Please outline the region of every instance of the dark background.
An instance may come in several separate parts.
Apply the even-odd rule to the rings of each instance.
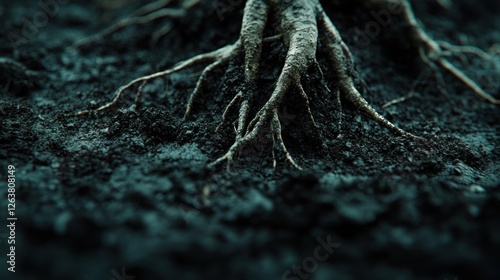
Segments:
[[[2,179],[7,177],[7,165],[16,165],[17,258],[15,275],[19,279],[111,279],[124,268],[138,280],[173,279],[281,279],[284,272],[313,254],[318,238],[330,239],[342,245],[312,273],[309,279],[499,279],[499,248],[500,243],[499,138],[500,115],[498,107],[481,99],[453,77],[445,73],[447,96],[439,92],[433,74],[417,85],[413,98],[383,110],[380,105],[406,94],[425,66],[419,59],[417,49],[405,38],[405,25],[397,18],[364,48],[353,49],[359,76],[365,80],[370,90],[362,89],[363,96],[381,113],[401,128],[427,139],[421,143],[397,137],[343,101],[341,138],[335,138],[339,108],[331,108],[331,100],[322,95],[314,73],[304,73],[303,84],[314,97],[311,104],[327,146],[321,151],[302,106],[291,95],[283,104],[284,141],[305,171],[298,171],[282,161],[274,171],[268,135],[246,150],[228,173],[224,166],[210,170],[206,165],[224,153],[234,140],[231,121],[218,134],[214,132],[226,104],[230,101],[242,75],[242,58],[234,58],[229,67],[212,74],[190,120],[181,120],[187,101],[202,66],[189,69],[146,87],[143,106],[133,110],[133,92],[129,92],[117,108],[85,117],[67,116],[81,110],[98,107],[111,99],[116,89],[134,78],[168,68],[183,59],[232,43],[238,38],[244,1],[219,16],[213,1],[204,1],[181,19],[159,21],[139,27],[128,27],[77,52],[67,49],[74,41],[96,33],[141,5],[136,1],[118,10],[105,10],[98,2],[70,1],[23,43],[13,46],[8,38],[9,33],[22,34],[25,22],[42,10],[35,1],[1,1],[0,56],[12,58],[24,64],[31,71],[22,73],[3,68],[0,74],[0,162]],[[432,1],[413,1],[416,13],[432,36],[457,44],[467,44],[486,49],[500,42],[499,1],[461,1],[447,11]],[[323,1],[326,12],[352,47],[367,23],[373,20],[369,11],[348,1]],[[499,97],[500,57],[487,61],[468,55],[464,65],[457,57],[451,60],[494,96]],[[272,89],[285,53],[280,42],[264,46],[261,87]],[[6,226],[0,227],[0,279],[17,279],[6,270]],[[174,29],[154,46],[150,45],[151,34],[167,22],[172,22]],[[337,87],[320,50],[318,56],[331,89]],[[7,208],[6,184],[0,188],[2,210]]]

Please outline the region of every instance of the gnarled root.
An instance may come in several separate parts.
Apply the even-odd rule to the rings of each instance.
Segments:
[[[248,83],[255,83],[258,67],[258,58],[260,57],[263,28],[267,19],[268,11],[272,9],[275,16],[280,25],[285,44],[288,49],[284,66],[277,82],[276,86],[269,99],[250,121],[248,116],[251,98],[241,93],[237,94],[226,110],[239,102],[240,108],[235,142],[224,155],[213,162],[212,166],[227,161],[229,166],[238,150],[256,140],[260,133],[265,133],[268,124],[273,135],[274,145],[273,156],[278,148],[285,156],[286,160],[299,170],[300,167],[289,153],[281,136],[281,126],[278,116],[277,111],[285,95],[292,89],[298,89],[312,121],[316,125],[309,106],[309,99],[300,82],[302,74],[312,65],[317,65],[316,54],[318,39],[321,40],[339,82],[341,94],[363,111],[370,117],[399,135],[412,136],[412,135],[398,128],[374,110],[359,93],[350,74],[353,63],[351,54],[346,45],[342,40],[337,30],[324,12],[318,0],[272,1],[269,5],[260,0],[249,0],[245,9],[245,15],[241,35],[246,60],[245,75]],[[273,164],[276,166],[276,157]],[[225,112],[222,120],[226,118]]]
[[[398,135],[415,137],[397,127],[375,111],[361,95],[356,88],[352,77],[353,69],[352,55],[340,36],[338,31],[324,12],[318,0],[248,0],[245,7],[240,39],[235,43],[209,53],[196,56],[180,63],[171,69],[136,79],[118,90],[113,101],[95,110],[79,112],[79,115],[103,110],[114,105],[125,91],[138,84],[160,77],[164,77],[198,63],[208,63],[189,99],[184,119],[188,118],[192,112],[193,103],[198,96],[210,72],[225,65],[235,55],[242,53],[245,61],[245,82],[249,90],[257,85],[262,48],[263,43],[280,38],[284,41],[287,51],[285,62],[274,89],[267,100],[254,115],[252,115],[256,91],[239,91],[229,103],[223,113],[221,126],[227,118],[230,109],[238,108],[235,129],[235,141],[225,154],[210,164],[212,167],[225,161],[230,166],[238,152],[246,146],[255,141],[264,133],[271,133],[273,140],[273,165],[276,166],[278,153],[284,155],[284,159],[296,168],[302,169],[289,152],[282,138],[282,128],[278,112],[284,97],[292,91],[298,92],[314,127],[317,127],[313,114],[309,105],[309,98],[301,83],[302,75],[312,66],[317,71],[321,71],[316,58],[318,40],[320,39],[330,62],[333,72],[338,80],[340,94],[375,121],[388,128]],[[270,18],[278,23],[280,35],[265,39],[263,36],[266,23]],[[330,91],[326,85],[324,91]]]

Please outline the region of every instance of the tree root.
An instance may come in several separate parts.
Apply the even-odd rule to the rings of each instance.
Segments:
[[[117,103],[125,92],[127,90],[140,83],[142,83],[137,92],[135,100],[138,102],[142,93],[142,88],[146,82],[159,78],[163,78],[192,66],[199,64],[208,62],[213,64],[219,62],[222,64],[221,62],[225,60],[239,48],[239,42],[234,43],[236,44],[226,46],[215,51],[199,55],[179,63],[170,69],[145,76],[136,79],[121,87],[116,91],[115,96],[112,101],[96,109],[80,111],[75,115],[79,116],[98,112],[112,107],[117,104]],[[204,71],[204,73],[198,82],[197,88],[201,89],[201,85],[206,77],[207,73],[211,71],[215,67],[210,67],[209,71]],[[198,90],[194,90],[193,95],[197,93]],[[186,114],[191,110],[188,107]]]
[[[488,60],[492,58],[491,54],[473,46],[457,46],[444,41],[434,40],[425,30],[416,18],[408,0],[396,0],[400,1],[403,9],[403,17],[409,26],[410,37],[416,44],[419,50],[419,54],[423,62],[427,65],[434,71],[438,84],[438,88],[442,93],[447,94],[445,89],[441,86],[445,84],[439,69],[443,69],[449,72],[469,88],[482,98],[493,104],[500,104],[500,100],[495,98],[489,94],[466,74],[461,70],[452,64],[446,57],[453,55],[458,55],[464,62],[463,54],[473,54],[483,59]],[[371,0],[378,6],[386,5],[393,0]]]
[[[189,97],[184,119],[190,118],[194,101],[198,98],[209,75],[216,69],[226,66],[231,59],[242,54],[244,58],[244,81],[247,91],[240,91],[236,93],[223,112],[221,122],[216,130],[227,120],[230,111],[237,108],[237,117],[235,121],[235,140],[226,153],[211,163],[211,167],[227,161],[228,169],[238,152],[251,143],[258,140],[260,135],[270,132],[273,140],[273,167],[277,165],[279,154],[295,168],[301,169],[288,150],[282,138],[282,128],[278,113],[285,96],[292,91],[300,92],[301,101],[309,116],[310,122],[319,130],[310,107],[308,95],[301,83],[302,74],[312,67],[322,75],[316,56],[319,41],[330,63],[331,69],[338,82],[338,90],[342,96],[371,118],[397,135],[409,137],[413,139],[419,138],[397,127],[377,112],[361,95],[355,86],[353,78],[353,57],[338,31],[324,11],[318,0],[247,0],[244,13],[240,37],[236,42],[209,53],[201,54],[179,63],[170,69],[136,79],[118,89],[113,100],[97,109],[79,112],[78,115],[101,111],[115,105],[125,91],[139,84],[136,100],[140,97],[144,83],[160,77],[165,77],[173,73],[201,63],[208,63],[207,67],[202,71],[195,88]],[[479,87],[443,57],[448,54],[443,49],[453,52],[468,52],[482,56],[486,54],[474,47],[459,47],[431,40],[416,21],[407,0],[400,0],[406,5],[405,15],[421,45],[421,57],[434,69],[439,66],[451,72],[490,102],[498,101],[481,91]],[[256,88],[263,43],[282,38],[287,50],[284,65],[274,88],[266,102],[252,115],[257,92],[250,89]],[[268,20],[274,20],[279,26],[279,35],[264,39],[264,30]],[[393,0],[372,0],[376,3],[386,3]],[[329,88],[325,85],[324,91],[330,92]]]
[[[127,17],[116,22],[107,28],[92,36],[81,39],[72,45],[70,48],[77,49],[104,39],[108,36],[126,27],[133,25],[141,25],[149,23],[162,18],[178,18],[186,15],[186,12],[201,1],[199,0],[180,0],[181,8],[170,8],[166,7],[175,0],[158,0],[154,2],[141,7],[133,12]],[[164,27],[157,31],[152,35],[151,44],[154,45],[171,30],[172,26],[169,22]]]
[[[213,162],[211,167],[227,160],[229,166],[237,152],[246,145],[256,140],[260,134],[265,133],[268,125],[272,134],[274,146],[273,155],[275,167],[277,153],[281,152],[289,163],[296,168],[301,169],[288,151],[282,137],[282,129],[278,114],[278,110],[285,95],[293,89],[298,89],[313,125],[317,127],[309,105],[309,99],[300,82],[303,73],[313,66],[319,69],[316,59],[316,52],[318,40],[322,41],[340,85],[340,90],[346,98],[367,114],[371,118],[400,135],[413,136],[398,128],[375,111],[359,93],[350,74],[353,63],[352,56],[337,30],[324,12],[318,0],[293,0],[293,5],[280,1],[268,2],[260,0],[249,0],[245,6],[242,28],[239,40],[235,43],[209,53],[196,56],[177,65],[170,69],[137,79],[122,87],[117,91],[113,100],[97,109],[79,112],[78,115],[104,110],[114,105],[126,90],[139,83],[143,83],[159,77],[164,77],[198,63],[211,63],[203,71],[189,100],[184,118],[187,119],[191,114],[193,102],[202,90],[203,84],[212,70],[226,65],[230,58],[242,52],[245,59],[245,82],[249,85],[256,85],[258,76],[262,45],[267,41],[282,37],[288,49],[284,66],[275,87],[268,100],[251,119],[250,113],[253,97],[251,93],[238,92],[222,114],[222,124],[227,117],[228,112],[231,108],[239,107],[239,111],[235,131],[235,141],[225,154]],[[280,27],[281,36],[265,39],[263,37],[264,29],[270,13],[274,16]],[[142,92],[139,87],[138,95]]]

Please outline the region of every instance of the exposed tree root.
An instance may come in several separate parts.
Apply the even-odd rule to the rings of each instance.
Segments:
[[[442,87],[444,80],[440,72],[440,68],[446,70],[458,79],[482,98],[494,104],[500,104],[500,100],[495,98],[489,94],[480,86],[461,70],[452,64],[446,57],[453,55],[458,55],[463,61],[463,54],[473,54],[486,60],[491,59],[492,55],[474,46],[456,46],[447,42],[435,40],[428,34],[416,18],[408,0],[370,0],[370,4],[379,8],[386,7],[391,2],[399,1],[402,6],[403,17],[409,26],[409,33],[410,37],[418,47],[420,56],[423,62],[429,66],[435,72],[439,90],[446,95],[446,90]]]
[[[192,7],[200,2],[200,0],[159,0],[141,7],[133,12],[127,17],[116,22],[107,28],[92,36],[84,38],[72,45],[72,48],[77,49],[104,39],[108,36],[126,27],[133,25],[140,25],[149,23],[162,18],[178,18],[186,15],[186,12]],[[157,31],[152,36],[151,43],[154,44],[171,30],[172,26],[169,22],[164,27]],[[171,8],[167,7],[172,2],[180,2],[180,8]]]
[[[86,110],[78,112],[77,115],[83,115],[98,112],[113,107],[120,99],[125,92],[127,90],[135,86],[140,82],[142,87],[146,81],[147,82],[159,78],[167,77],[173,73],[178,72],[192,66],[203,63],[214,63],[225,60],[240,47],[239,41],[234,44],[226,46],[215,51],[198,55],[192,58],[179,63],[170,69],[138,78],[121,87],[116,91],[114,99],[110,102],[96,109],[90,110]],[[142,90],[137,90],[135,101],[139,101]],[[204,81],[200,78],[198,84],[200,84]],[[196,89],[193,93],[194,95],[197,91]],[[187,112],[189,111],[189,106]]]
[[[321,72],[316,56],[319,41],[330,63],[331,69],[338,82],[338,89],[341,95],[372,119],[389,129],[397,135],[415,138],[413,135],[397,127],[381,115],[364,99],[356,88],[352,76],[354,72],[352,55],[337,30],[324,11],[318,0],[247,0],[244,13],[240,37],[235,43],[205,54],[199,55],[182,62],[167,70],[139,78],[118,89],[113,100],[97,109],[79,112],[78,115],[100,111],[115,105],[125,91],[139,84],[136,100],[140,97],[144,83],[157,78],[164,77],[196,64],[205,63],[209,65],[202,71],[194,90],[189,98],[184,118],[188,119],[192,112],[193,105],[211,72],[221,67],[225,67],[232,58],[242,54],[245,62],[244,74],[247,91],[237,92],[224,110],[221,123],[217,129],[226,121],[231,110],[237,109],[237,117],[235,121],[235,140],[226,153],[209,165],[213,166],[226,162],[230,166],[238,152],[246,146],[255,141],[264,133],[271,133],[273,140],[273,165],[277,166],[278,158],[283,158],[296,168],[301,169],[288,150],[282,138],[282,128],[278,113],[285,96],[292,91],[297,91],[314,127],[318,128],[309,104],[309,97],[301,83],[302,74],[311,68]],[[407,0],[396,0],[405,5],[405,17],[410,23],[413,35],[419,44],[422,58],[435,70],[439,66],[448,70],[490,102],[499,102],[483,91],[474,82],[448,62],[446,50],[453,52],[469,52],[482,56],[487,54],[473,47],[457,47],[430,39],[417,22]],[[250,113],[255,106],[256,91],[250,90],[257,86],[262,47],[264,42],[282,38],[287,50],[285,62],[274,89],[267,100],[255,114]],[[265,39],[263,35],[266,24],[270,19],[278,24],[280,35]],[[378,6],[392,0],[373,0]],[[325,86],[324,91],[331,91]]]

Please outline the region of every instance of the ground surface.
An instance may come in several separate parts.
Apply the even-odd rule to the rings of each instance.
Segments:
[[[362,93],[383,115],[403,129],[428,139],[429,143],[415,143],[395,136],[368,119],[347,104],[343,105],[342,138],[334,138],[330,127],[339,117],[322,96],[310,101],[326,141],[326,150],[320,150],[302,108],[287,101],[283,109],[284,139],[291,152],[306,170],[300,172],[282,162],[273,170],[268,138],[245,151],[229,174],[222,168],[211,170],[205,165],[223,154],[234,139],[230,123],[217,134],[212,133],[243,72],[241,61],[232,61],[228,72],[216,72],[190,120],[181,121],[188,96],[196,81],[196,68],[172,76],[166,83],[158,82],[146,87],[143,106],[133,111],[132,92],[117,109],[86,117],[64,117],[69,113],[96,107],[110,100],[115,89],[136,77],[169,67],[182,59],[232,43],[238,36],[242,12],[242,3],[220,15],[209,0],[192,10],[188,17],[174,21],[174,29],[154,47],[149,46],[150,35],[162,22],[125,30],[76,54],[64,48],[110,24],[107,19],[127,14],[139,3],[110,13],[82,1],[69,1],[34,35],[14,50],[6,35],[10,32],[22,34],[23,16],[30,19],[42,9],[29,0],[3,3],[0,36],[0,54],[22,62],[37,74],[4,88],[13,73],[0,72],[1,176],[6,179],[7,164],[15,165],[17,181],[16,275],[18,279],[119,279],[123,268],[137,280],[168,279],[280,279],[285,271],[313,256],[319,238],[341,244],[325,261],[319,262],[307,279],[499,279],[500,201],[499,107],[485,102],[449,75],[445,75],[449,96],[440,95],[432,75],[419,85],[412,99],[383,110],[379,106],[406,93],[423,68],[416,51],[403,39],[404,26],[396,19],[364,48],[353,48],[358,70],[371,89]],[[486,49],[500,40],[499,6],[492,1],[461,1],[448,11],[426,1],[417,1],[416,13],[434,36],[457,44],[466,43]],[[341,1],[325,2],[325,9],[352,47],[367,23],[373,20],[369,11]],[[488,62],[471,57],[465,71],[498,98],[500,59]],[[261,83],[272,88],[285,53],[280,43],[269,43],[264,49]],[[5,268],[6,229],[1,227],[1,279],[17,279]],[[307,75],[304,84],[312,92],[319,90],[317,77]],[[336,79],[326,74],[332,89]],[[0,205],[6,210],[6,199],[2,199]],[[2,187],[0,193],[6,197],[6,188]]]

